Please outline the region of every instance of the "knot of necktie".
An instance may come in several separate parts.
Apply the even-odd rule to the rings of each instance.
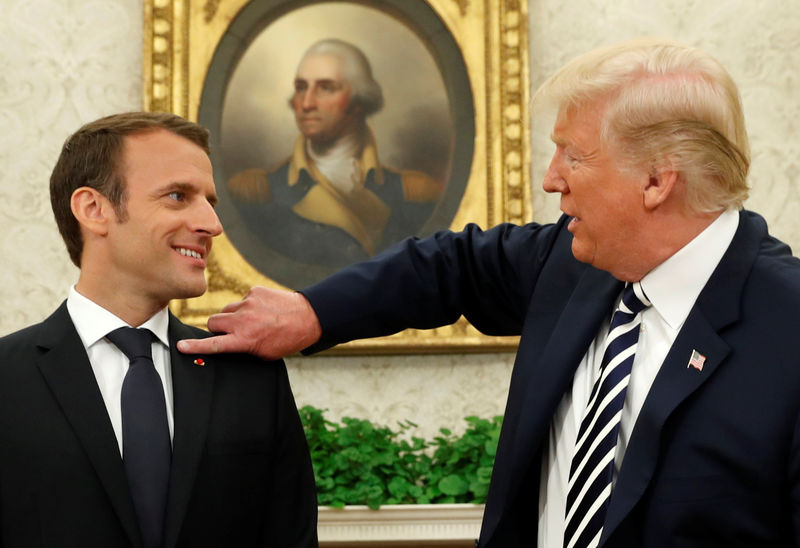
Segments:
[[[154,334],[150,330],[128,327],[122,327],[112,331],[107,334],[107,338],[125,354],[128,359],[132,361],[137,358],[145,358],[152,359],[151,348],[151,344],[154,338]]]
[[[652,304],[647,297],[644,292],[640,282],[636,282],[627,284],[623,292],[622,299],[618,308],[625,313],[634,316],[645,309],[653,305]]]

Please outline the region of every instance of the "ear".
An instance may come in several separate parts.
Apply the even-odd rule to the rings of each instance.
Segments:
[[[108,231],[108,225],[117,218],[112,205],[108,199],[95,189],[88,187],[80,187],[73,192],[70,202],[71,210],[82,230],[86,230],[99,236],[105,236]]]
[[[654,167],[650,173],[644,188],[643,197],[644,205],[646,209],[651,210],[656,209],[665,202],[675,191],[681,179],[680,173],[668,166],[664,167]]]

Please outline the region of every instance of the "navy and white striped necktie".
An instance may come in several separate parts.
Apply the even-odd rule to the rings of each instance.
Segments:
[[[601,364],[599,376],[593,387],[579,430],[569,476],[565,525],[564,548],[583,548],[596,547],[599,543],[611,492],[616,448],[620,421],[639,335],[641,319],[638,313],[651,305],[638,282],[626,286],[620,303],[612,318]]]

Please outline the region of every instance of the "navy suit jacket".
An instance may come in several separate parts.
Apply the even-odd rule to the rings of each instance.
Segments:
[[[268,364],[246,355],[205,356],[203,367],[193,362],[201,356],[182,354],[173,349],[177,340],[208,336],[204,331],[184,325],[170,315],[169,326],[175,426],[164,547],[317,547],[315,486],[309,453],[283,362]],[[85,350],[64,304],[43,322],[0,339],[0,547],[5,548],[68,548],[72,547],[139,548],[142,543],[115,435]]]
[[[694,305],[660,369],[638,417],[610,501],[600,546],[640,548],[675,547],[800,547],[800,264],[788,247],[770,236],[763,218],[743,211],[734,239]],[[310,352],[353,338],[388,334],[407,327],[428,328],[454,322],[462,313],[482,332],[498,335],[521,334],[479,544],[487,548],[510,548],[536,545],[541,456],[555,410],[603,320],[609,317],[623,285],[609,274],[573,259],[566,217],[553,225],[500,226],[485,232],[472,225],[460,233],[443,232],[423,241],[409,240],[369,262],[357,265],[304,291],[321,320],[324,337]],[[707,357],[702,371],[687,365],[694,349]]]

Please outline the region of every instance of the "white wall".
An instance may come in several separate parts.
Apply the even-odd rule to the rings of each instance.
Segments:
[[[0,335],[45,318],[58,304],[77,277],[54,225],[48,199],[48,177],[63,140],[81,124],[110,113],[141,108],[142,0],[0,0],[3,16],[0,20],[0,133],[0,225],[7,227],[0,234],[0,303]],[[534,88],[566,60],[592,47],[643,34],[664,36],[698,45],[716,55],[729,69],[742,90],[753,150],[752,195],[747,205],[765,215],[774,233],[797,248],[800,244],[800,145],[794,129],[800,122],[800,76],[800,10],[795,1],[775,0],[569,0],[531,0],[530,9],[531,80]],[[298,404],[310,403],[331,409],[331,417],[347,415],[373,418],[388,424],[407,418],[422,425],[419,434],[430,435],[440,426],[460,426],[462,417],[471,414],[488,416],[502,412],[512,358],[510,354],[326,357],[289,359],[290,373]],[[540,181],[552,149],[547,137],[550,129],[534,118],[533,181]],[[558,200],[546,199],[536,183],[534,207],[537,220],[552,220],[558,215]]]

